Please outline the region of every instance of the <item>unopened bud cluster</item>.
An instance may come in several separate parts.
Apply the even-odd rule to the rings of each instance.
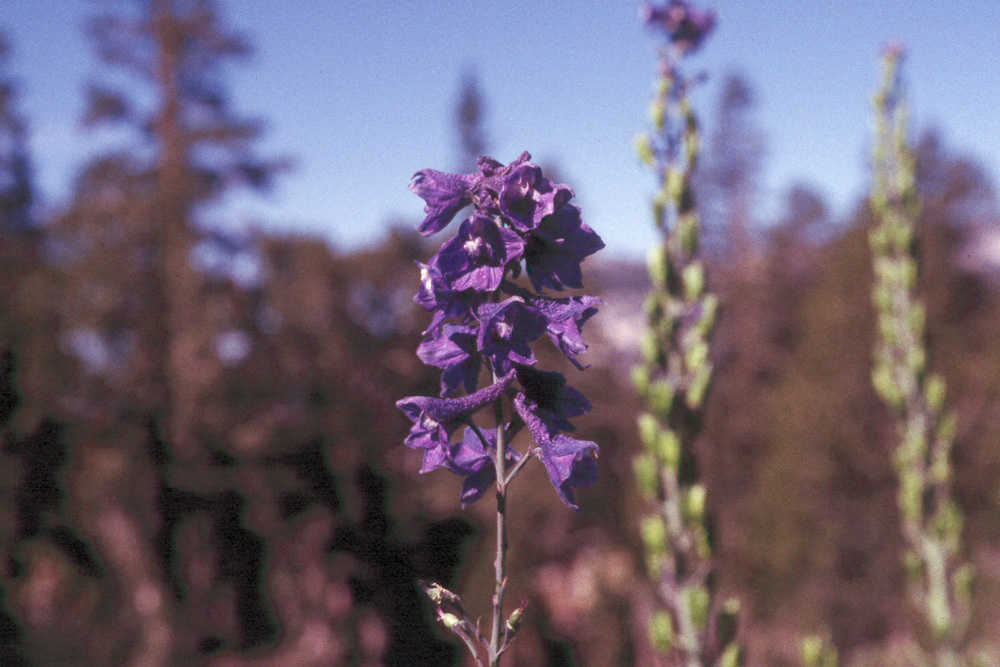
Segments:
[[[874,278],[872,299],[877,313],[877,331],[872,378],[877,393],[895,415],[899,437],[894,461],[898,482],[898,502],[907,550],[904,561],[912,595],[926,626],[929,658],[934,665],[962,665],[958,650],[968,622],[971,588],[971,570],[961,562],[962,516],[951,495],[952,475],[950,456],[955,433],[955,416],[945,408],[945,381],[926,371],[925,312],[917,297],[918,265],[913,250],[920,205],[916,185],[916,161],[908,145],[906,108],[900,93],[898,67],[902,54],[900,48],[888,48],[883,55],[882,83],[874,99],[875,112],[874,185],[870,203],[876,224],[870,235]]]
[[[698,123],[687,96],[690,83],[678,71],[677,62],[699,46],[715,24],[714,15],[674,0],[663,7],[647,7],[642,14],[647,26],[664,32],[665,45],[660,52],[660,75],[650,113],[652,132],[635,140],[639,158],[658,175],[659,189],[653,200],[653,220],[663,242],[650,252],[648,266],[652,289],[644,304],[648,326],[642,345],[644,362],[633,369],[633,381],[646,407],[637,422],[644,450],[633,463],[638,487],[654,509],[640,525],[648,571],[658,583],[659,609],[651,616],[649,632],[652,645],[674,663],[691,667],[714,666],[735,667],[741,659],[735,641],[737,606],[719,604],[709,576],[714,566],[709,539],[705,488],[698,479],[692,447],[699,434],[702,410],[712,375],[709,344],[718,306],[717,298],[708,292],[705,266],[699,255],[700,219],[694,204],[692,178],[700,150]]]

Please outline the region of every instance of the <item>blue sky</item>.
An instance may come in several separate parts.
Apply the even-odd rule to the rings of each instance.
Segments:
[[[457,152],[453,116],[462,71],[475,67],[488,105],[486,127],[494,156],[506,162],[528,149],[538,162],[555,164],[576,192],[587,222],[603,236],[613,254],[637,256],[654,240],[646,206],[653,184],[632,155],[632,139],[644,126],[654,70],[654,42],[638,25],[638,3],[605,0],[497,1],[223,0],[219,7],[229,26],[244,34],[257,49],[252,60],[231,70],[230,84],[235,110],[267,121],[263,153],[290,155],[297,165],[268,197],[237,196],[215,214],[219,224],[314,233],[345,249],[377,241],[389,220],[420,218],[422,202],[406,190],[411,174],[422,168],[454,169]],[[815,186],[841,214],[852,206],[865,187],[871,93],[877,81],[877,54],[887,38],[903,39],[910,53],[906,68],[916,127],[939,126],[949,146],[977,157],[995,177],[1000,159],[1000,48],[1000,13],[992,0],[954,2],[862,0],[831,2],[716,0],[720,26],[689,67],[706,70],[712,78],[695,101],[709,132],[719,84],[728,70],[744,73],[758,91],[758,123],[769,141],[761,215],[772,216],[786,187],[799,180]],[[97,72],[83,29],[86,17],[102,4],[78,0],[6,0],[0,20],[15,48],[11,68],[22,84],[21,108],[30,121],[36,173],[47,206],[63,203],[75,173],[96,144],[80,127],[84,84]]]

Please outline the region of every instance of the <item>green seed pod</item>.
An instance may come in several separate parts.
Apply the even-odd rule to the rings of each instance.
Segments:
[[[933,413],[940,413],[944,403],[946,388],[945,380],[936,374],[930,374],[926,380],[924,390],[925,399],[929,407]]]
[[[705,286],[705,271],[700,262],[695,261],[687,265],[683,270],[682,275],[682,279],[685,298],[690,301],[694,301],[704,292]]]
[[[631,378],[633,385],[641,397],[645,398],[648,392],[650,380],[650,373],[648,367],[643,365],[637,365],[632,368],[631,374]]]
[[[690,524],[701,524],[704,518],[706,495],[706,490],[704,486],[700,484],[694,484],[684,492],[684,510],[685,520]]]
[[[672,409],[675,395],[675,390],[672,384],[666,380],[658,380],[651,383],[649,387],[647,404],[653,413],[660,421],[665,422],[669,420],[670,413]]]
[[[712,370],[711,364],[706,362],[698,368],[686,392],[686,401],[688,406],[693,409],[697,409],[701,407],[705,397],[711,380]]]
[[[710,601],[708,592],[705,588],[698,586],[690,586],[684,588],[683,595],[685,603],[688,607],[692,621],[696,628],[702,629],[707,625]]]
[[[675,205],[679,204],[685,188],[685,184],[683,174],[676,167],[672,167],[668,170],[664,186],[666,192],[669,198]]]
[[[659,516],[649,516],[643,519],[641,526],[641,533],[647,556],[654,557],[658,560],[662,558],[667,549],[667,531],[663,521]]]
[[[662,364],[663,358],[663,353],[659,339],[654,332],[647,331],[643,337],[641,345],[643,356],[647,363],[654,366],[658,366]]]
[[[697,340],[686,349],[684,358],[686,367],[693,370],[698,369],[707,364],[709,351],[707,342],[703,340]]]
[[[660,427],[656,417],[648,413],[643,413],[638,417],[637,422],[640,437],[644,445],[649,451],[655,448],[658,435],[660,431]]]
[[[741,653],[739,647],[735,644],[730,644],[725,650],[719,661],[719,667],[738,667],[741,663]]]
[[[700,222],[697,213],[691,212],[678,215],[677,234],[681,247],[687,254],[693,254],[697,251]]]
[[[661,246],[657,246],[650,250],[647,258],[647,264],[648,270],[651,280],[655,286],[661,286],[666,284],[669,270],[669,257],[667,249]]]
[[[641,161],[648,166],[652,166],[655,162],[655,156],[651,144],[649,136],[646,134],[640,134],[635,139],[635,149]]]
[[[649,633],[651,642],[656,650],[661,653],[667,653],[673,650],[674,644],[674,631],[673,622],[668,613],[662,610],[658,610],[651,616],[649,627]]]
[[[661,100],[657,99],[650,105],[649,114],[651,122],[655,129],[661,132],[665,126],[666,114],[665,106]]]
[[[674,470],[678,469],[681,456],[681,441],[677,434],[671,430],[667,429],[659,432],[657,439],[655,453],[667,469]]]

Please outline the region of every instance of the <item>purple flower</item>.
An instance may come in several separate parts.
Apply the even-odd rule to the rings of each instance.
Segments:
[[[596,457],[598,449],[596,443],[575,439],[555,431],[531,409],[530,403],[523,394],[518,394],[514,399],[515,408],[526,424],[538,446],[538,455],[544,466],[557,493],[566,505],[575,510],[579,509],[575,502],[573,488],[592,485],[597,479]]]
[[[522,297],[530,307],[543,316],[546,321],[546,333],[559,350],[579,369],[583,371],[585,367],[575,360],[575,356],[586,351],[587,345],[582,341],[581,329],[585,322],[597,312],[597,305],[603,303],[601,299],[588,295],[555,299],[533,296],[530,292],[507,281],[502,288],[509,294]]]
[[[480,429],[489,447],[485,447],[474,429],[466,428],[462,441],[453,445],[446,466],[453,473],[466,476],[460,496],[461,504],[465,507],[482,497],[486,491],[496,481],[496,469],[494,463],[496,452],[496,429]],[[521,455],[515,448],[507,447],[505,451],[508,470],[521,459]]]
[[[418,226],[418,231],[425,235],[436,233],[445,227],[461,209],[472,203],[471,188],[475,181],[475,176],[450,174],[431,169],[417,171],[409,187],[410,191],[424,199],[426,203],[424,210],[426,214],[425,220]]]
[[[538,312],[526,306],[522,298],[513,296],[500,303],[484,303],[478,307],[477,314],[480,324],[477,339],[477,347],[489,361],[494,372],[498,374],[507,372],[513,363],[530,365],[535,363],[535,358],[529,344],[539,338],[545,330],[545,320]]]
[[[400,400],[395,403],[414,423],[408,436],[404,442],[409,447],[425,451],[424,465],[420,471],[427,472],[444,464],[448,456],[448,450],[451,437],[455,430],[461,425],[468,422],[472,414],[499,398],[514,379],[515,374],[512,370],[493,384],[461,398],[438,398],[419,396],[412,396]]]
[[[478,292],[494,292],[502,282],[508,262],[519,260],[524,250],[524,243],[520,236],[512,231],[498,227],[489,217],[475,215],[462,223],[456,236],[443,244],[436,256],[436,264],[442,276],[454,290],[474,290]]]
[[[592,409],[592,405],[581,392],[566,384],[565,378],[561,373],[544,371],[527,366],[516,367],[518,381],[522,388],[522,392],[515,396],[515,404],[519,406],[519,415],[523,409],[532,415],[531,419],[541,421],[550,431],[572,431],[576,429],[567,419],[588,413]],[[529,419],[522,414],[524,421],[530,425]]]
[[[481,364],[481,358],[477,350],[475,329],[471,327],[446,324],[418,346],[416,355],[426,364],[443,369],[441,381],[441,396],[448,396],[456,392],[460,385],[464,386],[467,392],[471,393],[475,391]]]
[[[573,205],[565,205],[553,214],[544,218],[538,228],[530,232],[525,253],[526,270],[533,286],[540,293],[547,287],[561,291],[564,287],[583,288],[580,264],[585,258],[603,248],[605,244],[594,231],[581,221],[579,208]]]
[[[483,301],[482,295],[474,292],[462,292],[454,290],[443,277],[436,263],[436,258],[432,258],[429,264],[416,263],[420,268],[421,281],[414,301],[433,313],[431,322],[425,333],[437,330],[445,319],[469,316],[476,306]]]
[[[693,7],[683,0],[672,0],[664,6],[645,5],[640,12],[646,27],[664,30],[676,48],[683,54],[690,53],[696,50],[715,26],[716,16],[712,10],[701,10]]]
[[[505,179],[499,194],[499,210],[510,222],[515,229],[523,233],[537,227],[545,216],[550,215],[569,202],[573,195],[572,189],[564,185],[553,185],[548,179],[544,178],[539,167],[530,163],[523,163],[516,167]]]

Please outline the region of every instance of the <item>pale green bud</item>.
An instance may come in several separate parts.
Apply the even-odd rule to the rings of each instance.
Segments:
[[[647,259],[647,266],[652,283],[657,286],[666,284],[669,268],[669,258],[667,249],[661,246],[657,246],[650,249]]]
[[[719,667],[739,667],[741,656],[739,647],[735,644],[730,644],[725,650],[719,661]]]
[[[939,413],[943,407],[946,391],[946,385],[944,380],[940,375],[934,374],[930,374],[926,380],[924,390],[925,399],[932,412]]]
[[[652,166],[655,161],[655,156],[650,141],[649,136],[645,134],[640,134],[635,139],[635,149],[641,161],[648,166]]]
[[[674,470],[678,469],[681,456],[681,442],[679,436],[672,430],[667,429],[659,432],[657,440],[656,454],[667,468]]]
[[[639,394],[644,397],[648,391],[650,380],[650,373],[648,367],[641,365],[637,365],[632,368],[631,377],[633,385]]]
[[[657,366],[661,364],[663,359],[663,354],[660,342],[654,332],[647,331],[643,337],[641,345],[642,353],[644,358],[648,364]]]
[[[658,380],[650,384],[648,394],[647,403],[651,411],[662,421],[668,421],[675,395],[675,390],[672,384],[667,380]]]
[[[684,495],[685,504],[684,508],[685,512],[685,518],[691,523],[701,523],[704,518],[706,495],[706,490],[704,486],[700,484],[694,484],[688,489]]]
[[[707,341],[699,340],[690,345],[685,352],[685,363],[688,368],[693,370],[700,368],[708,362],[709,348]]]
[[[687,605],[691,615],[692,621],[696,628],[702,629],[707,625],[710,601],[708,591],[701,587],[692,586],[684,588],[684,603]]]
[[[638,417],[637,422],[641,440],[647,449],[652,450],[655,448],[660,429],[659,423],[655,417],[648,413],[643,413]]]
[[[706,395],[711,380],[712,370],[711,364],[705,363],[698,368],[686,392],[686,401],[689,407],[696,409],[700,408]]]
[[[643,519],[641,526],[641,533],[647,554],[651,557],[659,558],[666,553],[667,547],[667,532],[663,520],[657,516],[649,516]]]
[[[659,131],[662,131],[665,126],[666,112],[665,106],[661,100],[657,99],[650,105],[649,114],[652,125]]]
[[[649,627],[649,633],[651,642],[656,650],[661,653],[667,653],[673,650],[674,644],[674,631],[673,622],[668,613],[662,610],[657,610],[651,617]]]
[[[705,286],[705,271],[703,266],[698,262],[692,262],[683,269],[682,276],[685,298],[690,301],[694,301],[704,292]]]

